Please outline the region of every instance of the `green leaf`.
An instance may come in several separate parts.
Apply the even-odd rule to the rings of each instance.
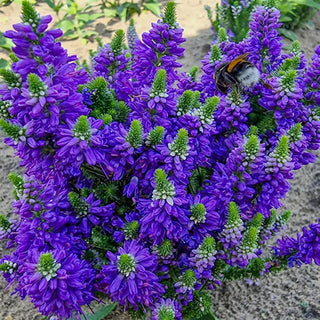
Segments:
[[[117,14],[117,15],[122,21],[126,21],[127,12],[127,8],[123,5],[121,6],[120,6],[116,8]]]
[[[297,40],[297,36],[296,33],[290,30],[283,28],[279,28],[278,30],[279,34],[283,35],[283,36],[292,41],[293,41]]]
[[[320,10],[320,3],[312,0],[294,0],[293,2],[297,5],[302,5],[310,7],[315,9]]]
[[[61,28],[62,29],[64,33],[71,30],[74,30],[74,23],[68,20],[62,20],[57,23],[57,27]]]
[[[99,18],[103,16],[100,14],[89,14],[83,13],[78,15],[78,19],[83,21],[87,23],[91,21],[94,21]]]
[[[9,64],[7,60],[2,58],[0,58],[0,68],[5,68],[9,66]]]
[[[2,34],[2,32],[0,32],[0,47],[6,50],[11,51],[11,46],[12,48],[13,44],[11,40],[12,39],[9,39],[5,38]]]
[[[55,3],[53,1],[49,0],[45,0],[46,4],[52,9],[56,8],[55,7]]]
[[[116,9],[110,8],[106,9],[104,9],[104,13],[105,17],[110,17],[112,18],[117,17],[118,13]]]
[[[117,303],[112,303],[114,304],[106,305],[104,306],[97,311],[93,314],[86,314],[86,318],[82,316],[81,315],[81,320],[102,320],[114,310],[117,305]]]
[[[158,1],[149,1],[144,4],[144,9],[150,11],[157,16],[160,16],[161,12],[160,7]]]
[[[95,31],[85,30],[87,31],[82,31],[81,35],[83,36],[81,37],[88,37],[99,34]]]
[[[287,22],[291,22],[292,20],[292,18],[288,16],[281,16],[279,20],[279,22],[284,22],[282,23]]]

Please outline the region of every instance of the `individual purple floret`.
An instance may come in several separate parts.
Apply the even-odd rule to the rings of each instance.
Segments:
[[[176,301],[171,299],[160,299],[160,301],[156,303],[152,311],[152,315],[150,319],[152,320],[156,320],[173,319],[182,320],[181,308],[180,304]]]
[[[160,284],[159,279],[154,272],[157,264],[157,261],[154,256],[150,254],[147,248],[143,248],[136,240],[131,241],[125,241],[123,247],[119,247],[118,252],[115,254],[109,251],[106,256],[110,260],[108,265],[102,266],[102,270],[99,276],[99,286],[103,292],[108,293],[114,301],[117,301],[126,307],[130,304],[137,309],[139,304],[149,307],[153,304],[153,300],[159,298],[164,292],[164,287]]]

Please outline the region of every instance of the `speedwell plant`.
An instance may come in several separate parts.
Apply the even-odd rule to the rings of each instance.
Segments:
[[[162,17],[139,40],[132,23],[128,31],[129,47],[124,46],[125,34],[121,30],[116,33],[111,43],[101,47],[93,58],[90,72],[76,66],[76,56],[69,56],[57,39],[62,36],[61,30],[47,30],[51,16],[40,17],[28,2],[23,2],[22,22],[14,25],[14,30],[3,33],[14,42],[11,70],[1,70],[0,124],[7,137],[4,141],[14,148],[25,170],[24,177],[12,173],[9,177],[13,184],[16,198],[13,203],[14,218],[0,217],[0,238],[5,240],[12,253],[2,258],[0,267],[4,277],[22,299],[28,296],[37,309],[49,319],[84,319],[82,306],[108,298],[127,310],[135,319],[146,318],[154,320],[197,319],[212,312],[209,292],[225,281],[259,277],[285,268],[314,262],[320,265],[320,224],[312,224],[294,238],[283,237],[271,251],[266,242],[283,228],[292,213],[281,209],[281,201],[289,190],[294,171],[315,160],[314,150],[319,149],[320,137],[319,105],[320,101],[320,47],[317,47],[309,68],[297,42],[288,54],[281,54],[281,40],[277,33],[280,12],[276,8],[257,7],[251,17],[249,36],[239,43],[230,41],[225,31],[220,29],[218,39],[202,62],[202,76],[198,79],[195,67],[188,73],[179,73],[179,58],[183,56],[183,30],[176,21],[174,2],[169,2]],[[213,75],[218,66],[248,52],[250,62],[258,68],[263,81],[249,88],[231,89],[226,95],[217,91]]]

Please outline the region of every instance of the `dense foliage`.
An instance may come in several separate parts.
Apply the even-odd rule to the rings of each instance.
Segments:
[[[188,73],[178,73],[178,58],[183,56],[183,30],[176,21],[174,3],[169,2],[161,19],[139,40],[132,23],[128,32],[128,49],[124,49],[124,31],[117,31],[111,43],[103,46],[93,59],[90,72],[76,66],[76,56],[69,56],[57,39],[62,36],[61,30],[47,30],[51,16],[40,17],[28,2],[23,2],[22,23],[14,24],[14,30],[3,34],[14,42],[11,70],[0,70],[3,82],[0,88],[0,124],[7,137],[4,141],[14,148],[25,170],[23,177],[13,173],[8,176],[14,187],[16,199],[13,203],[14,218],[0,217],[0,236],[13,251],[1,259],[0,269],[9,285],[24,299],[27,295],[43,315],[62,319],[79,318],[83,312],[81,307],[106,296],[130,312],[135,320],[150,311],[151,320],[196,319],[212,311],[209,292],[224,281],[259,277],[291,266],[314,262],[320,265],[319,224],[312,224],[295,238],[283,237],[271,252],[265,243],[283,228],[292,212],[281,212],[281,199],[285,197],[295,170],[316,160],[312,150],[319,149],[320,137],[319,103],[320,47],[317,47],[310,68],[295,42],[289,54],[281,54],[281,43],[277,31],[280,14],[276,8],[257,7],[251,18],[249,36],[240,43],[231,42],[222,28],[217,40],[202,62],[202,76],[198,80],[196,67]],[[213,75],[218,66],[246,52],[250,52],[249,59],[259,70],[265,83],[222,94],[216,88]]]

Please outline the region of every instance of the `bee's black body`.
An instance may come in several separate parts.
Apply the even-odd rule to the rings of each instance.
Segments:
[[[250,62],[246,59],[249,53],[245,53],[229,62],[221,64],[214,74],[214,78],[216,85],[217,89],[223,93],[227,93],[229,88],[235,88],[239,92],[242,87],[248,87],[260,81],[260,74],[257,68]]]

